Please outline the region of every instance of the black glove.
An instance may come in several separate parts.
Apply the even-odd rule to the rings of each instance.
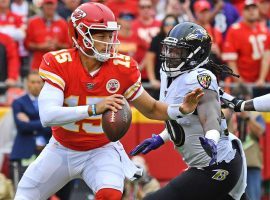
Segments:
[[[225,92],[220,88],[219,90],[220,94],[220,98],[223,104],[222,103],[222,108],[230,108],[234,110],[236,112],[241,112],[241,106],[244,101],[245,100],[237,99],[236,97],[232,96],[229,94]]]

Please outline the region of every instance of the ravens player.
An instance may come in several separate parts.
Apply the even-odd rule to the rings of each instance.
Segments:
[[[157,148],[170,138],[173,141],[177,149],[182,155],[189,168],[170,182],[162,189],[145,197],[146,200],[161,200],[165,199],[176,200],[176,199],[195,200],[199,199],[208,200],[242,199],[246,199],[244,193],[246,185],[246,166],[241,141],[227,131],[226,121],[222,117],[221,112],[219,88],[217,81],[217,76],[226,74],[236,76],[228,67],[217,65],[208,59],[211,47],[211,38],[203,27],[191,22],[186,22],[177,25],[173,28],[163,42],[161,57],[163,61],[161,73],[161,87],[160,100],[170,104],[176,104],[184,100],[185,95],[197,87],[201,87],[205,94],[199,102],[196,111],[192,114],[185,116],[178,116],[175,111],[175,120],[166,121],[166,129],[161,133],[145,140],[132,151],[130,155],[135,155],[141,152],[145,154],[152,150]]]

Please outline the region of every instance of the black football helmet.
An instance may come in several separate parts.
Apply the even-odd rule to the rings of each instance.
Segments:
[[[170,77],[174,77],[179,75],[189,70],[197,68],[207,63],[211,48],[211,38],[205,29],[199,25],[191,22],[184,22],[177,25],[171,30],[166,38],[161,42],[162,46],[162,49],[160,57],[162,62],[162,70]]]

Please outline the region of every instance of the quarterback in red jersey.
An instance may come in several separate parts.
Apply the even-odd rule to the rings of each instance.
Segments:
[[[136,62],[127,56],[117,54],[116,48],[119,43],[117,36],[119,27],[111,10],[102,4],[96,3],[86,3],[79,6],[72,14],[69,23],[69,33],[76,48],[51,52],[44,55],[40,68],[40,74],[45,83],[39,97],[39,110],[41,121],[44,126],[52,126],[53,136],[36,161],[30,165],[20,182],[16,193],[15,200],[29,200],[46,199],[69,181],[75,178],[82,178],[94,192],[97,200],[121,200],[125,176],[132,180],[143,173],[129,159],[120,142],[111,142],[105,137],[101,125],[101,114],[109,109],[116,113],[124,103],[123,98],[133,102],[134,106],[147,117],[160,120],[176,119],[195,110],[198,102],[203,95],[202,90],[196,89],[185,96],[185,101],[178,105],[169,105],[157,101],[148,95],[141,85],[140,74]]]

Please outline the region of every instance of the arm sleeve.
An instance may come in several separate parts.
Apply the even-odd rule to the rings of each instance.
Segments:
[[[270,112],[270,94],[268,94],[258,97],[254,98],[253,101],[254,107],[256,111],[263,112]]]
[[[18,130],[19,128],[20,132],[20,133],[25,134],[34,134],[34,131],[37,131],[43,128],[42,127],[40,120],[31,120],[28,122],[24,122],[17,118],[18,113],[23,112],[22,106],[21,105],[18,101],[14,101],[12,105],[13,112],[14,118],[15,123]]]
[[[88,112],[88,105],[83,106],[67,107],[63,107],[64,97],[63,91],[55,86],[51,85],[47,82],[46,81],[40,93],[38,102],[39,104],[39,113],[41,122],[43,126],[59,126],[78,121],[89,117]]]

